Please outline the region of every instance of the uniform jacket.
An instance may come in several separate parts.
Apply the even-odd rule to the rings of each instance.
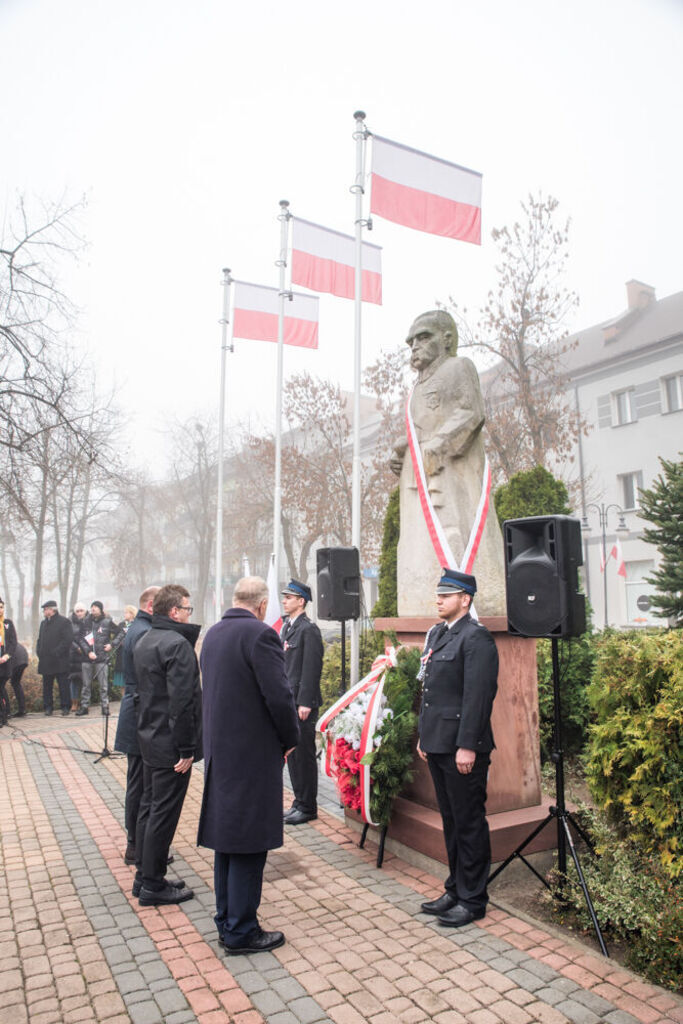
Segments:
[[[287,676],[292,687],[296,704],[306,707],[318,708],[321,703],[320,679],[323,661],[323,646],[321,634],[317,625],[309,620],[303,612],[283,628],[283,639],[285,654],[285,665]]]
[[[491,751],[495,747],[490,721],[493,700],[497,691],[498,655],[494,640],[487,629],[467,614],[452,625],[443,636],[433,642],[432,653],[427,662],[419,720],[420,746],[425,753],[453,753],[460,747],[482,753]]]
[[[197,624],[179,623],[163,615],[153,615],[150,629],[140,638],[133,652],[133,658],[138,687],[136,704],[138,739],[141,754],[145,763],[153,767],[173,767],[180,758],[193,757],[196,761],[202,759],[202,699],[198,665],[194,648],[201,627]]]
[[[122,667],[124,675],[124,689],[120,709],[115,741],[115,750],[131,755],[140,756],[140,749],[137,736],[137,718],[134,698],[138,688],[138,682],[134,663],[133,654],[138,641],[152,627],[152,615],[139,609],[136,617],[131,623],[125,635],[122,646]]]
[[[70,655],[73,636],[73,631],[70,619],[57,613],[49,618],[44,618],[40,625],[36,648],[36,652],[38,656],[38,672],[42,675],[51,675],[68,674],[70,667]]]
[[[283,768],[285,751],[296,745],[299,735],[299,724],[292,691],[285,672],[284,655],[277,633],[245,608],[230,608],[206,634],[201,653],[204,704],[205,780],[198,836],[198,844],[226,853],[256,853],[281,846],[283,841]]]
[[[17,647],[17,640],[15,628],[13,623],[10,619],[4,618],[4,633],[5,637],[4,644],[0,648],[0,656],[10,655],[10,661],[4,662],[0,665],[0,680],[4,680],[10,677],[13,664],[12,659]]]

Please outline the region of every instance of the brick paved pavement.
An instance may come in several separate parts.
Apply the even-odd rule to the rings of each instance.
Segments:
[[[381,872],[374,867],[374,850],[359,851],[357,834],[345,825],[328,788],[318,822],[288,830],[284,848],[269,855],[261,914],[264,927],[285,929],[288,943],[276,951],[248,957],[223,957],[217,945],[213,921],[212,853],[194,846],[203,776],[195,769],[174,845],[174,871],[195,889],[196,899],[175,908],[140,908],[130,893],[134,871],[122,861],[125,759],[105,759],[97,764],[83,749],[102,747],[101,720],[91,714],[87,722],[31,716],[12,728],[0,730],[0,755],[4,784],[0,800],[0,1024],[96,1022],[111,1024],[220,1024],[224,1022],[284,1024],[346,1024],[436,1021],[440,1024],[563,1024],[683,1022],[683,1001],[534,923],[493,905],[484,921],[449,932],[418,912],[421,900],[440,894],[440,880],[388,853]]]

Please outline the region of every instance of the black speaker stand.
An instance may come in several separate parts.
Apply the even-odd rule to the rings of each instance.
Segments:
[[[341,619],[341,677],[339,691],[340,698],[346,691],[346,638],[345,621]]]
[[[594,852],[591,841],[585,832],[566,808],[564,786],[564,765],[562,745],[561,704],[560,696],[558,642],[557,637],[551,637],[553,676],[554,710],[553,749],[552,759],[555,765],[556,799],[557,806],[550,806],[548,815],[488,878],[489,884],[516,858],[520,859],[547,888],[552,889],[547,881],[523,855],[523,851],[554,818],[557,822],[557,863],[562,885],[566,879],[568,846],[602,954],[607,957],[608,953],[581,866],[569,825],[571,824],[587,845],[590,850]],[[556,898],[562,900],[561,892]]]
[[[106,758],[119,758],[126,755],[109,750],[108,745],[109,718],[110,716],[109,705],[107,704],[106,709],[102,709],[102,715],[104,719],[104,727],[103,748],[100,750],[83,750],[82,753],[91,755],[95,755],[95,760],[92,764],[96,764],[100,761]]]

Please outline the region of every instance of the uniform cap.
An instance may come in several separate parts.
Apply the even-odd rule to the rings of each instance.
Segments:
[[[283,589],[282,594],[286,594],[303,598],[307,602],[312,601],[312,591],[307,585],[294,579],[291,579],[288,585]]]
[[[436,590],[436,594],[448,594],[458,592],[464,592],[474,596],[477,589],[476,578],[472,575],[461,572],[459,570],[448,568],[443,568],[441,578],[438,583]]]

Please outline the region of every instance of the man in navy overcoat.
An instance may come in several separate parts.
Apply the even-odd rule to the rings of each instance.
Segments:
[[[206,634],[202,649],[205,780],[197,843],[215,851],[214,870],[219,943],[232,955],[274,949],[285,941],[281,931],[264,932],[257,918],[267,851],[283,845],[283,768],[285,756],[297,745],[300,727],[293,694],[285,672],[284,655],[277,633],[263,622],[268,602],[268,584],[259,577],[246,577],[236,584],[232,606]]]
[[[489,832],[485,811],[488,769],[494,741],[490,723],[493,701],[497,691],[498,655],[494,640],[489,631],[470,614],[470,607],[477,588],[475,576],[452,569],[444,569],[436,591],[437,610],[442,623],[428,632],[423,659],[423,696],[418,725],[419,733],[418,753],[426,760],[431,773],[442,818],[450,873],[442,897],[422,904],[422,911],[437,916],[440,924],[449,927],[460,927],[485,916],[488,898],[486,886],[491,858]]]

